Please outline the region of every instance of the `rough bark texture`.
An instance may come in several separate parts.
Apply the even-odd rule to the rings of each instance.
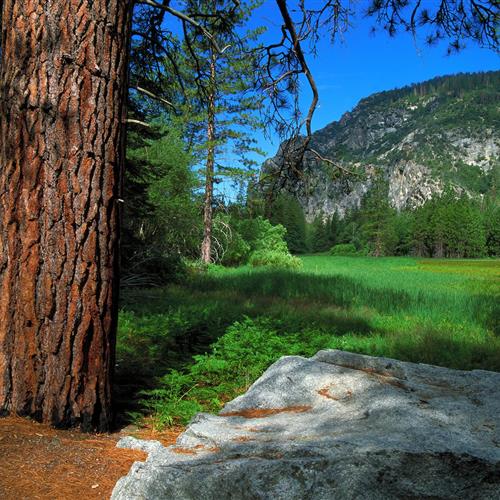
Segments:
[[[210,72],[210,87],[208,99],[208,109],[207,132],[208,148],[207,155],[205,179],[204,216],[203,220],[204,234],[201,249],[201,260],[206,263],[211,263],[212,239],[213,211],[213,192],[215,159],[215,145],[216,135],[215,126],[216,72],[216,68],[217,56],[215,50],[211,49]]]
[[[111,378],[114,361],[117,285],[115,277],[117,264],[119,182],[123,158],[123,139],[130,9],[129,0],[3,0],[2,55],[0,74],[0,412],[24,415],[59,426],[81,426],[84,430],[108,428],[111,422]]]

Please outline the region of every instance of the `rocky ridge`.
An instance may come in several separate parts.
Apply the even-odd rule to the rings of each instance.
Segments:
[[[243,395],[228,403],[219,415],[198,414],[174,446],[166,448],[159,443],[124,437],[118,446],[143,450],[150,454],[146,462],[135,462],[127,476],[119,480],[111,498],[117,500],[174,498],[179,499],[364,499],[429,498],[500,499],[500,374],[478,370],[466,372],[327,349],[308,359],[296,356],[284,357],[271,366]]]
[[[342,218],[348,210],[359,208],[362,198],[378,178],[387,183],[389,202],[395,209],[415,208],[448,187],[471,196],[480,195],[495,188],[500,176],[500,72],[443,77],[401,89],[375,94],[361,101],[352,112],[345,113],[339,121],[330,124],[313,134],[311,148],[357,175],[342,175],[330,165],[320,162],[312,152],[306,154],[298,175],[281,169],[286,143],[281,146],[276,156],[266,161],[262,169],[262,179],[266,179],[273,173],[281,178],[278,184],[298,198],[309,221],[319,214],[329,216],[336,212]],[[267,187],[264,180],[263,189]]]

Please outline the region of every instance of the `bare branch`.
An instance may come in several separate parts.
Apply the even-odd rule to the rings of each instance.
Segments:
[[[302,73],[302,71],[298,70],[289,70],[277,78],[272,80],[271,82],[264,87],[266,91],[267,90],[271,88],[275,87],[283,80],[293,75],[297,75]]]
[[[126,118],[126,123],[140,125],[149,128],[151,128],[151,125],[147,123],[140,120],[130,118]]]
[[[186,22],[190,24],[201,31],[204,35],[210,42],[216,51],[221,54],[230,46],[227,46],[221,49],[218,45],[213,35],[204,27],[193,18],[177,10],[172,8],[168,5],[161,4],[153,0],[140,0],[136,3],[148,5],[165,11],[180,19],[184,22]]]
[[[293,45],[293,50],[303,72],[307,79],[312,92],[313,96],[305,121],[306,130],[308,138],[312,135],[311,126],[312,118],[319,99],[317,87],[315,81],[309,68],[301,46],[300,40],[290,15],[286,4],[286,0],[276,0],[278,6],[287,30],[290,35]]]
[[[146,95],[151,98],[159,101],[166,105],[172,107],[170,108],[176,109],[174,105],[169,101],[151,92],[150,91],[139,86],[135,86],[137,87],[132,87],[132,88],[145,95]]]
[[[317,159],[330,165],[342,171],[346,174],[350,175],[359,176],[360,174],[345,168],[339,164],[328,158],[324,157],[316,150],[309,147],[307,151],[311,152]]]

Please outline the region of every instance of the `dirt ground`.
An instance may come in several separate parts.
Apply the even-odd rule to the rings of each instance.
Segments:
[[[116,481],[127,473],[133,462],[145,460],[146,454],[139,451],[116,449],[116,443],[123,435],[132,435],[145,439],[158,439],[166,445],[173,444],[182,429],[175,429],[162,433],[155,433],[151,430],[128,427],[114,434],[86,434],[73,430],[56,430],[42,424],[18,417],[0,418],[0,499],[5,500],[29,500],[33,499],[54,500],[85,500],[109,498]]]

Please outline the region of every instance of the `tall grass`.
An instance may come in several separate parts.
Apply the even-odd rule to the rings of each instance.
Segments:
[[[359,258],[320,256],[303,257],[303,268],[295,272],[244,267],[235,269],[213,268],[207,273],[194,275],[183,285],[171,286],[161,290],[141,290],[124,295],[120,320],[118,344],[119,378],[129,392],[147,388],[152,390],[144,401],[159,423],[184,422],[193,412],[203,409],[213,411],[246,387],[236,369],[239,357],[255,379],[272,361],[285,354],[310,355],[322,348],[335,348],[463,369],[479,368],[500,371],[499,301],[500,295],[500,261],[434,261],[405,258]],[[210,346],[217,341],[214,352]]]

